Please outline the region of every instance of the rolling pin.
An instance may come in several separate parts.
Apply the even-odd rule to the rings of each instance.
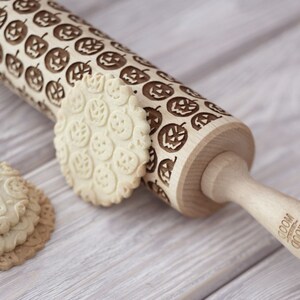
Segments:
[[[240,121],[212,102],[166,73],[99,30],[54,1],[38,0],[2,1],[0,9],[0,72],[1,80],[30,104],[55,122],[63,101],[75,85],[87,74],[99,73],[120,78],[127,86],[131,87],[139,102],[146,112],[150,130],[151,144],[144,182],[147,187],[162,200],[184,215],[192,217],[207,216],[215,212],[227,202],[236,202],[244,208],[296,256],[300,257],[300,225],[298,217],[300,210],[300,204],[297,200],[278,192],[255,181],[249,174],[254,155],[254,141],[250,129]]]

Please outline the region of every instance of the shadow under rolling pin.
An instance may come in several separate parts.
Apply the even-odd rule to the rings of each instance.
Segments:
[[[108,36],[95,28],[54,1],[17,0],[3,3],[0,9],[0,69],[2,81],[32,105],[55,121],[62,102],[74,87],[76,81],[81,80],[85,74],[99,73],[121,78],[135,93],[141,106],[145,109],[150,127],[152,144],[149,150],[150,158],[146,168],[147,172],[143,179],[147,187],[160,198],[184,215],[193,217],[210,215],[218,209],[226,202],[232,201],[241,205],[295,255],[300,257],[300,232],[299,219],[300,205],[298,201],[257,183],[247,174],[254,157],[254,142],[251,132],[247,126],[213,103],[148,62]]]

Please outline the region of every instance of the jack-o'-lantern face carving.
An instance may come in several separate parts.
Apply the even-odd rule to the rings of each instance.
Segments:
[[[157,155],[155,149],[151,146],[149,149],[149,160],[146,166],[146,171],[149,173],[153,173],[155,171],[157,164]]]
[[[162,182],[167,186],[169,186],[169,184],[174,167],[177,159],[177,157],[176,156],[174,160],[169,159],[165,159],[160,162],[158,168],[158,175]]]
[[[24,70],[24,67],[22,61],[17,58],[18,52],[17,51],[16,55],[8,54],[7,53],[5,61],[8,72],[15,77],[18,78],[21,76]]]
[[[209,101],[205,101],[205,106],[212,110],[213,111],[219,114],[225,115],[227,116],[231,116],[231,114],[230,114],[223,109],[217,105]]]
[[[126,140],[130,138],[132,136],[133,128],[133,124],[131,119],[127,114],[120,111],[114,111],[110,116],[108,122],[108,128],[111,133],[117,136],[122,140]]]
[[[92,124],[99,127],[103,126],[106,124],[109,113],[109,111],[107,105],[103,100],[94,98],[96,99],[91,99],[87,104],[85,108],[85,116],[87,121]]]
[[[133,59],[140,64],[147,67],[155,68],[155,66],[148,61],[144,59],[141,57],[135,55],[134,57],[133,55]]]
[[[164,79],[165,80],[176,83],[178,83],[178,81],[173,77],[164,72],[160,71],[157,71],[157,75]]]
[[[32,67],[28,67],[25,73],[25,79],[29,87],[33,89],[34,91],[39,92],[42,90],[44,82],[44,79],[41,70],[37,67],[36,67],[30,66]]]
[[[112,41],[111,44],[114,48],[122,52],[129,53],[133,53],[130,49],[119,43],[114,41]]]
[[[185,127],[184,129],[184,123],[180,125],[172,123],[163,127],[160,131],[158,135],[158,140],[161,147],[161,148],[170,153],[178,151],[183,147],[186,142],[188,137],[188,133],[186,129]]]
[[[143,86],[143,93],[147,98],[151,100],[158,101],[164,100],[168,98],[174,94],[174,89],[170,86],[158,81],[152,81],[150,82],[149,82]]]
[[[53,73],[58,73],[60,72],[68,65],[70,58],[69,52],[66,49],[58,48],[59,47],[51,49],[46,55],[45,60],[45,65],[48,70]]]
[[[169,198],[164,190],[157,184],[157,179],[155,182],[149,181],[148,182],[148,186],[152,192],[153,192],[160,198],[165,202],[168,204],[170,204],[170,202]]]
[[[181,97],[175,97],[168,101],[167,106],[167,110],[172,114],[175,116],[181,117],[185,117],[189,116],[193,114],[199,110],[199,106],[196,100],[191,100],[187,98]]]
[[[46,86],[46,93],[47,97],[51,103],[59,107],[61,104],[62,99],[66,98],[65,97],[65,93],[64,89],[62,85],[59,81],[49,81],[47,85]]]
[[[7,19],[7,13],[5,9],[6,8],[0,8],[0,28],[2,28],[5,23]]]
[[[32,13],[36,11],[40,8],[40,4],[38,0],[18,0],[13,3],[13,8],[17,13],[22,14],[27,14]]]
[[[202,112],[204,113],[199,113],[194,116],[191,120],[192,127],[196,130],[198,131],[200,130],[208,124],[217,119],[222,118],[210,113]]]
[[[56,38],[62,41],[69,41],[73,40],[77,38],[82,34],[82,30],[78,27],[71,24],[70,24],[64,23],[66,24],[61,24],[55,27],[53,33]]]
[[[67,70],[66,75],[67,82],[72,86],[74,86],[75,82],[82,79],[85,74],[91,74],[92,72],[92,70],[88,63],[80,62],[75,62],[77,63],[73,63]]]
[[[58,14],[52,14],[54,13],[45,10],[41,10],[34,15],[33,21],[37,26],[42,27],[49,27],[57,24],[60,22],[60,18],[56,15]]]
[[[74,121],[70,123],[67,129],[68,132],[68,136],[71,143],[78,147],[82,147],[86,146],[89,141],[91,134],[89,127],[84,121]]]
[[[75,50],[82,55],[93,55],[99,52],[104,49],[104,44],[100,41],[96,39],[88,37],[84,38],[82,38],[76,41],[75,46]]]
[[[41,56],[47,51],[48,47],[48,42],[46,42],[43,38],[45,35],[41,37],[40,37],[36,35],[30,35],[27,39],[25,43],[25,52],[30,58],[35,59]]]
[[[118,53],[109,51],[101,54],[97,57],[97,64],[102,68],[106,70],[111,70],[118,69],[124,66],[126,63],[127,62],[124,56],[123,56]]]
[[[4,34],[6,41],[11,44],[14,45],[21,43],[25,38],[27,34],[28,30],[26,25],[24,24],[26,23],[19,20],[17,20],[9,23],[6,28]]]
[[[127,84],[130,85],[134,85],[143,83],[149,80],[150,78],[150,76],[145,72],[149,70],[141,70],[133,66],[128,66],[122,70],[120,74],[120,78]]]
[[[72,153],[70,156],[70,160],[71,172],[77,176],[82,179],[87,179],[91,177],[93,172],[93,163],[89,155],[84,151],[79,151]]]
[[[138,167],[139,161],[138,157],[137,156],[134,152],[128,150],[120,147],[117,147],[114,153],[113,159],[115,168],[120,172],[123,174],[128,175],[132,174],[136,169]]]
[[[101,164],[98,164],[95,170],[93,177],[94,178],[94,182],[99,189],[106,194],[110,194],[115,191],[117,183],[116,180],[116,176],[113,172],[113,171],[108,168],[104,165],[100,163]]]
[[[149,107],[145,107],[146,115],[147,120],[150,126],[150,135],[154,134],[158,129],[161,125],[162,121],[162,114],[159,110],[160,106],[159,106],[155,108],[156,109]]]
[[[181,91],[182,91],[188,95],[194,98],[202,99],[206,99],[203,96],[189,88],[185,86],[181,85],[180,87]]]
[[[109,137],[104,135],[101,133],[95,133],[94,135],[93,133],[90,143],[90,148],[93,154],[97,156],[97,160],[98,159],[105,161],[109,159],[112,155],[114,151],[114,146],[113,142]]]

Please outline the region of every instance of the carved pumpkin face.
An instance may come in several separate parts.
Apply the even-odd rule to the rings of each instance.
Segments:
[[[150,126],[150,135],[154,134],[158,129],[161,125],[162,121],[162,113],[158,110],[160,107],[159,105],[156,109],[149,107],[144,108],[146,112],[146,117],[148,122]]]
[[[223,109],[217,105],[211,102],[207,101],[205,101],[205,106],[212,110],[213,111],[220,114],[230,116],[232,115],[230,114]]]
[[[98,159],[105,161],[109,159],[112,155],[114,151],[114,145],[111,139],[107,136],[105,136],[101,133],[94,133],[92,136],[90,143],[90,148],[92,152],[96,155]]]
[[[36,67],[30,66],[32,67],[28,67],[25,73],[25,79],[30,88],[32,88],[34,91],[39,92],[42,90],[44,82],[43,76],[41,70],[37,67]]]
[[[60,18],[57,15],[45,10],[41,10],[34,15],[33,21],[37,26],[42,27],[49,27],[57,24],[60,22]]]
[[[75,50],[81,54],[84,55],[93,55],[99,52],[104,49],[104,44],[100,41],[96,39],[87,37],[88,38],[82,38],[76,41],[75,46]]]
[[[162,182],[167,186],[169,186],[169,184],[173,170],[175,164],[177,159],[177,157],[176,156],[174,160],[169,159],[165,159],[160,162],[158,168],[158,175]]]
[[[170,86],[158,81],[152,81],[150,82],[149,82],[143,86],[143,93],[147,98],[151,100],[158,101],[164,100],[168,98],[174,94],[174,89]]]
[[[4,8],[0,8],[0,28],[2,28],[5,23],[7,19],[7,13],[5,9]]]
[[[83,151],[79,151],[72,153],[70,156],[70,164],[72,173],[82,179],[87,179],[91,177],[93,170],[93,163],[89,155]]]
[[[144,59],[141,57],[137,56],[133,56],[133,59],[140,64],[147,67],[155,68],[155,66],[148,61]]]
[[[85,112],[86,120],[90,123],[96,126],[100,127],[105,125],[106,124],[109,113],[109,111],[106,103],[102,100],[95,98],[96,99],[91,99],[87,104],[85,110]]]
[[[18,0],[13,3],[13,8],[17,13],[21,14],[25,14],[32,13],[36,11],[40,8],[40,4],[39,1],[35,0]]]
[[[132,53],[132,51],[128,48],[117,42],[112,41],[111,44],[114,48],[120,51],[127,53]]]
[[[183,147],[186,142],[188,137],[188,133],[186,129],[182,126],[186,123],[184,123],[180,125],[172,123],[163,127],[160,131],[158,135],[158,140],[161,147],[161,148],[170,153],[178,151]]]
[[[170,204],[170,202],[169,198],[166,193],[157,183],[157,181],[153,182],[152,181],[148,181],[148,186],[152,192],[153,192],[160,198],[165,202],[169,204]]]
[[[73,63],[67,70],[66,75],[67,82],[72,86],[74,86],[74,85],[77,80],[81,80],[85,74],[91,74],[92,72],[92,70],[88,63],[79,62],[75,62],[77,63]]]
[[[178,81],[173,77],[164,72],[160,71],[157,71],[157,75],[164,79],[165,80],[176,83],[178,83]]]
[[[133,128],[133,124],[131,119],[126,113],[122,113],[118,111],[113,111],[115,112],[112,112],[109,118],[108,124],[108,128],[111,133],[115,135],[122,140],[126,140],[130,138],[132,134]]]
[[[116,177],[114,173],[108,168],[104,165],[102,164],[98,164],[95,170],[93,178],[96,185],[100,190],[100,191],[105,193],[106,194],[111,194],[114,190],[115,192],[117,182],[116,181]]]
[[[82,34],[82,30],[78,27],[71,24],[64,23],[66,24],[61,24],[55,27],[54,30],[54,36],[58,39],[62,41],[69,41],[73,40],[77,38]]]
[[[126,175],[130,175],[131,174],[135,171],[138,166],[139,162],[137,155],[133,152],[129,150],[119,147],[117,147],[113,155],[113,159],[115,168],[121,173]]]
[[[60,48],[52,48],[47,54],[45,58],[45,65],[48,70],[53,73],[57,73],[60,72],[68,65],[70,57],[69,53],[67,50]]]
[[[203,96],[189,88],[185,86],[181,85],[180,87],[181,91],[182,91],[188,95],[194,98],[202,99],[206,99]]]
[[[22,74],[24,70],[24,67],[22,61],[17,58],[17,54],[15,55],[7,54],[6,57],[6,66],[9,73],[17,78],[19,78]]]
[[[146,166],[146,171],[149,173],[153,173],[155,171],[157,164],[157,155],[155,149],[151,146],[149,149],[149,160]]]
[[[20,21],[21,20],[17,20],[9,23],[6,28],[4,34],[6,41],[11,44],[14,45],[18,44],[22,42],[26,36],[28,31],[27,27],[24,22]]]
[[[63,87],[61,83],[58,82],[60,81],[50,81],[46,86],[46,93],[47,97],[51,103],[57,106],[60,106],[61,104],[62,99],[65,98],[65,92]]]
[[[93,34],[101,38],[105,38],[109,39],[110,37],[106,34],[99,30],[93,27],[89,27],[89,31]]]
[[[184,117],[189,116],[193,114],[199,110],[199,106],[197,102],[197,101],[182,97],[175,97],[168,101],[167,106],[167,110],[172,114],[179,117]]]
[[[78,147],[82,147],[86,146],[90,139],[91,134],[90,131],[89,127],[84,121],[80,122],[81,121],[72,121],[67,128],[68,132],[68,136],[71,143]]]
[[[127,61],[126,61],[125,57],[115,52],[108,51],[101,54],[97,57],[97,64],[102,68],[106,70],[111,70],[118,69],[122,67],[126,64]]]
[[[144,72],[148,70],[145,70],[143,71],[137,68],[132,66],[128,66],[122,70],[120,74],[120,78],[127,84],[130,85],[134,85],[143,83],[149,80],[150,78],[150,76],[146,73]]]
[[[198,130],[198,131],[211,122],[217,119],[222,118],[210,113],[202,112],[204,113],[199,113],[194,116],[191,120],[192,127],[196,130]]]
[[[43,38],[36,35],[30,35],[27,39],[25,43],[25,52],[29,57],[33,59],[37,58],[41,56],[46,52],[48,48],[48,44]]]

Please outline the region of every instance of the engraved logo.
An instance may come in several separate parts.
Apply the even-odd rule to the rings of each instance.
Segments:
[[[279,227],[278,228],[278,234],[282,239],[287,241],[287,243],[291,244],[294,248],[299,249],[300,249],[300,222],[288,213],[286,213],[286,214],[280,223]]]

